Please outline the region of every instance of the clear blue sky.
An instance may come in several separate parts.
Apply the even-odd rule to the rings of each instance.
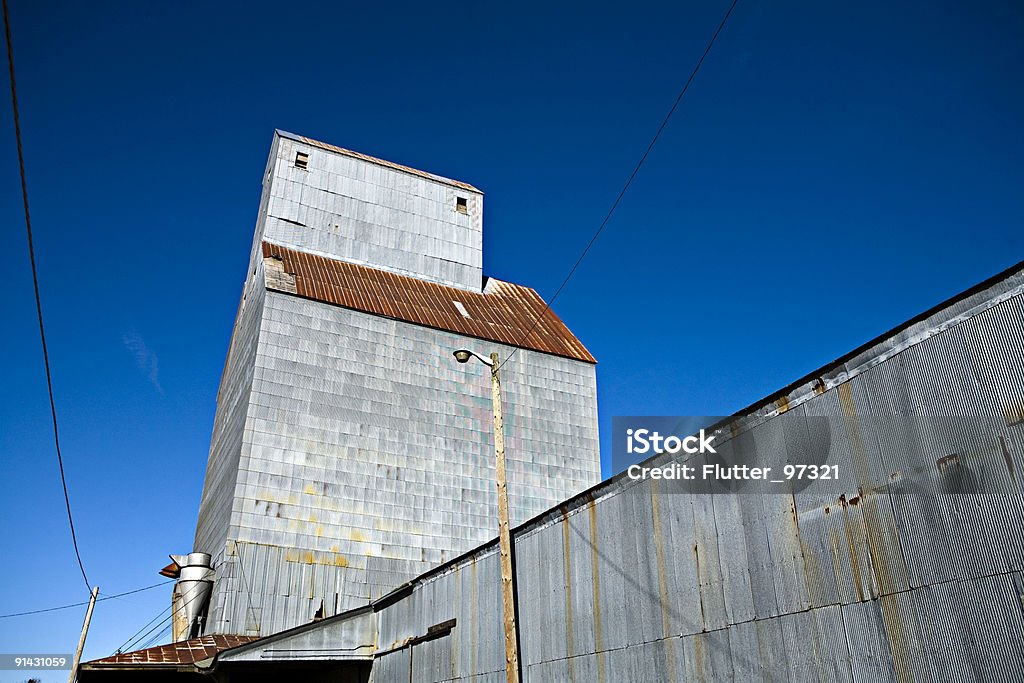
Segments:
[[[108,594],[154,583],[168,553],[190,550],[215,406],[215,395],[244,274],[271,132],[277,127],[473,183],[485,191],[485,271],[551,295],[601,220],[728,6],[723,2],[499,5],[240,5],[233,9],[165,3],[39,3],[11,0],[24,135],[42,292],[67,471],[83,555],[92,580]],[[1022,259],[1024,6],[1017,2],[795,3],[742,0],[675,117],[599,242],[554,307],[597,357],[603,431],[614,414],[728,415],[923,310]],[[70,545],[55,461],[29,271],[9,106],[0,107],[4,390],[0,395],[0,475],[2,483],[0,613],[65,604],[86,597]],[[169,603],[169,590],[156,590],[98,606],[86,656],[105,656]],[[71,650],[84,613],[79,609],[0,621],[0,652]]]

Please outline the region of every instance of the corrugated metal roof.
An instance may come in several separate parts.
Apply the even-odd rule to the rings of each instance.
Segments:
[[[189,664],[207,659],[224,650],[243,645],[258,639],[256,636],[231,635],[218,635],[205,636],[131,652],[119,654],[84,663],[88,666],[151,665],[168,665]]]
[[[597,361],[533,289],[492,279],[482,292],[473,292],[295,250],[263,241],[263,257],[280,261],[280,268],[267,268],[267,288],[353,309],[460,334],[592,363]],[[541,319],[525,339],[519,339],[533,324],[539,315]]]
[[[357,152],[302,136],[277,129],[277,134],[285,138],[311,145],[319,148],[393,169],[467,190],[475,193],[482,194],[481,190],[467,183],[451,179]]]

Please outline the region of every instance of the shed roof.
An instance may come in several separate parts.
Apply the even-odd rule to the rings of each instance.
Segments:
[[[267,269],[266,284],[268,288],[339,306],[459,334],[592,363],[597,361],[533,289],[490,278],[482,291],[469,291],[292,249],[265,241],[262,245],[263,257],[280,263]]]
[[[203,636],[187,640],[153,647],[131,652],[117,654],[112,656],[87,662],[83,665],[90,667],[120,667],[126,665],[171,665],[190,664],[210,658],[222,651],[248,643],[258,639],[254,636],[216,634]]]

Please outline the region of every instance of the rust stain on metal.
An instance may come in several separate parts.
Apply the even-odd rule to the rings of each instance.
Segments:
[[[659,481],[652,479],[650,483],[650,494],[652,506],[652,525],[655,548],[655,557],[658,580],[659,600],[663,638],[669,638],[671,634],[670,605],[672,604],[669,593],[665,552],[665,544],[661,526],[661,517],[659,503]],[[676,664],[674,650],[667,642],[664,648],[666,671],[675,671]]]
[[[821,561],[816,552],[808,548],[800,530],[799,521],[797,521],[797,537],[803,561],[804,571],[804,582],[807,593],[807,600],[810,607],[816,607],[813,597],[817,592],[816,587],[824,584]]]
[[[880,599],[883,622],[898,681],[914,682],[915,678],[907,657],[906,646],[906,637],[904,633],[906,627],[899,612],[897,603],[890,599]]]
[[[815,393],[819,395],[825,392],[827,389],[825,382],[820,378],[818,378],[813,385],[813,389]]]
[[[470,566],[471,571],[470,582],[470,602],[469,606],[470,618],[470,622],[469,637],[475,641],[468,644],[470,659],[470,671],[478,671],[477,664],[477,651],[478,649],[476,640],[479,636],[478,613],[477,566],[477,558],[473,557]]]
[[[469,291],[298,251],[264,242],[262,248],[265,256],[275,253],[281,257],[283,272],[294,277],[294,294],[338,306],[464,335],[593,363],[595,359],[533,289],[491,278],[485,291]],[[453,313],[453,300],[458,300],[473,313],[471,318]],[[269,277],[265,284],[271,289],[278,289]],[[522,340],[523,330],[533,330]]]
[[[698,633],[694,635],[694,662],[698,680],[702,681],[706,680],[706,666],[703,639],[703,633]]]
[[[936,465],[938,470],[943,471],[948,467],[955,465],[959,467],[961,463],[959,454],[954,453],[943,457],[936,460]]]
[[[844,517],[844,525],[852,575],[858,601],[863,602],[865,598],[863,593],[862,580],[859,564],[858,556],[853,529],[854,525],[847,507],[845,496],[840,496],[840,503],[843,509]]]
[[[699,543],[694,543],[693,549],[695,564],[695,571],[697,579],[697,583],[699,602],[701,610],[701,621],[702,627],[706,628],[706,626],[703,590],[701,588],[703,584],[702,568],[700,558]]]
[[[799,553],[800,565],[803,569],[802,575],[807,597],[806,607],[811,606],[810,596],[812,595],[812,582],[814,578],[815,569],[809,565],[806,549],[801,534],[795,496],[791,491],[788,513],[788,518],[791,524],[790,530],[791,542],[786,544],[795,561]]]
[[[309,551],[291,550],[286,550],[284,557],[285,562],[315,565],[331,565],[339,567],[345,567],[349,566],[348,558],[343,555],[335,552],[325,553]]]
[[[564,592],[564,606],[566,618],[565,625],[565,639],[569,681],[575,681],[574,642],[574,632],[572,594],[573,583],[570,547],[570,530],[568,514],[568,507],[562,505],[561,509],[562,517],[563,564]]]
[[[1016,406],[1004,408],[1004,420],[1007,426],[1010,427],[1024,423],[1024,406]]]
[[[783,396],[775,401],[775,403],[778,409],[778,413],[782,414],[790,410],[790,402],[788,396]]]
[[[835,576],[836,584],[839,590],[841,600],[843,595],[851,595],[854,593],[859,593],[859,586],[852,587],[846,586],[846,575],[839,570],[843,563],[840,552],[840,543],[838,538],[834,529],[828,527],[827,531],[830,543],[830,547],[833,563],[833,572]],[[856,583],[856,576],[853,581]]]
[[[597,522],[595,501],[591,499],[587,503],[590,531],[592,586],[593,618],[598,679],[599,683],[606,683],[606,672],[603,651],[604,650],[602,616],[600,598],[600,583]]]
[[[898,588],[895,580],[893,563],[899,561],[899,557],[891,557],[885,544],[886,537],[898,541],[898,533],[886,524],[879,506],[879,497],[869,488],[872,484],[867,452],[863,442],[850,384],[846,382],[838,387],[840,401],[849,433],[854,466],[860,486],[858,490],[871,569],[880,596],[892,595]],[[907,659],[905,627],[891,600],[882,600],[881,606],[884,626],[898,680],[913,681],[912,672]]]

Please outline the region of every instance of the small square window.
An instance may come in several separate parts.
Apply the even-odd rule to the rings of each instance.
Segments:
[[[463,214],[468,214],[468,202],[467,198],[463,197],[456,197],[456,211]]]
[[[308,153],[300,151],[296,153],[294,164],[295,168],[304,169],[304,170],[308,168],[308,163],[309,157]]]

